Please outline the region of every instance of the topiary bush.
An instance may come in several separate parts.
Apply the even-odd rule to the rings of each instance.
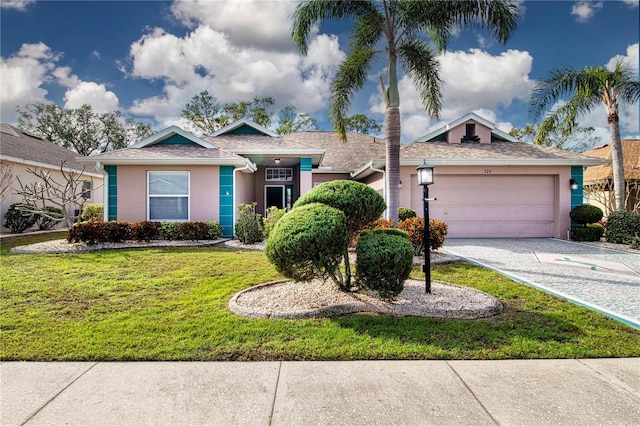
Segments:
[[[404,283],[409,277],[413,267],[413,246],[406,232],[391,228],[368,231],[363,231],[360,235],[356,249],[357,256],[356,265],[357,270],[356,280],[359,285],[377,291],[382,299],[394,299],[403,289]]]
[[[262,217],[261,215],[255,212],[256,202],[254,202],[249,204],[245,203],[240,204],[238,208],[238,213],[234,230],[237,237],[242,243],[248,244],[252,244],[263,240]]]
[[[399,222],[403,221],[410,218],[413,218],[417,217],[416,213],[413,209],[405,207],[399,207],[398,210],[398,218]]]
[[[317,278],[330,278],[340,286],[340,280],[336,275],[340,273],[338,267],[346,247],[347,223],[345,215],[339,210],[321,203],[312,203],[296,207],[282,217],[276,224],[267,241],[265,252],[266,256],[281,274],[296,281],[307,281]]]
[[[587,204],[583,204],[573,208],[570,212],[570,217],[573,222],[583,225],[591,224],[592,223],[596,223],[602,219],[603,215],[603,211],[599,208],[595,206]]]
[[[606,242],[624,244],[633,244],[636,238],[640,236],[640,213],[624,211],[616,211],[609,215],[606,227]]]
[[[604,233],[605,228],[601,225],[596,223],[588,224],[587,223],[586,227],[575,227],[571,228],[570,234],[571,240],[576,241],[587,241],[591,242],[595,241],[599,241]]]
[[[52,206],[45,206],[46,214],[36,214],[38,220],[37,222],[39,230],[48,230],[52,228],[64,218],[64,214],[62,209]]]
[[[38,215],[20,210],[22,208],[30,208],[27,204],[21,203],[15,203],[11,204],[4,216],[5,221],[4,226],[9,229],[14,233],[21,233],[35,225],[38,219]]]
[[[84,222],[102,222],[104,219],[104,205],[101,203],[88,203],[83,206],[82,212],[80,216],[80,220]]]

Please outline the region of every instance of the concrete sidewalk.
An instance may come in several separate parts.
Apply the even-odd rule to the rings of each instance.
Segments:
[[[622,359],[468,361],[405,361],[197,363],[192,362],[86,363],[54,363],[0,362],[1,424],[6,425],[297,425],[422,425],[445,424],[483,425],[637,425],[640,418],[640,358]]]

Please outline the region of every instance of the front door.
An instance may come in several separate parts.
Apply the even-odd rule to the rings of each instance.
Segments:
[[[276,206],[278,209],[287,208],[287,210],[291,209],[292,201],[292,193],[293,185],[266,185],[265,188],[265,211],[270,207]]]

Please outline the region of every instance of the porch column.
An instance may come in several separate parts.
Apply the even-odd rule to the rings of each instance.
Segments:
[[[301,196],[307,192],[311,189],[313,185],[312,174],[312,158],[300,158],[300,194]]]

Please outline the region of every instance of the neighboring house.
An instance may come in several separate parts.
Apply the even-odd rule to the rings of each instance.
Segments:
[[[102,203],[103,192],[101,188],[103,178],[102,174],[98,173],[93,166],[79,163],[77,159],[78,154],[51,142],[25,132],[18,128],[8,124],[0,124],[0,160],[9,166],[11,176],[9,186],[1,203],[2,222],[4,225],[4,215],[11,204],[22,202],[22,197],[14,193],[21,188],[17,179],[18,177],[24,186],[41,180],[29,173],[28,169],[34,170],[41,169],[48,171],[54,180],[58,182],[65,182],[60,169],[63,165],[65,171],[71,171],[77,173],[83,173],[83,189],[87,202],[96,203]],[[10,231],[2,227],[2,233]],[[68,214],[74,214],[70,210]]]
[[[607,163],[587,168],[584,173],[584,190],[586,202],[602,208],[606,217],[615,209],[614,192],[612,191],[613,177],[611,158],[611,148],[608,143],[592,150],[585,152],[587,156],[610,160]],[[626,189],[626,210],[640,212],[640,139],[635,139],[621,140],[623,154]]]
[[[335,132],[298,132],[281,136],[243,118],[207,137],[199,138],[174,125],[131,147],[81,159],[82,163],[94,163],[105,175],[105,219],[133,221],[216,220],[223,226],[224,235],[231,236],[239,203],[255,202],[261,214],[270,206],[290,208],[299,196],[320,183],[337,179],[353,179],[366,183],[385,196],[385,140],[349,132],[346,143],[339,141]],[[549,237],[566,238],[566,230],[570,227],[569,212],[572,206],[582,203],[582,191],[569,188],[571,178],[581,183],[583,166],[601,164],[605,161],[569,152],[530,145],[516,140],[476,114],[470,114],[401,148],[401,177],[400,204],[414,209],[420,215],[422,211],[422,188],[416,184],[416,168],[425,160],[435,166],[435,182],[430,189],[430,195],[438,199],[430,204],[432,217],[447,221],[450,237]]]

